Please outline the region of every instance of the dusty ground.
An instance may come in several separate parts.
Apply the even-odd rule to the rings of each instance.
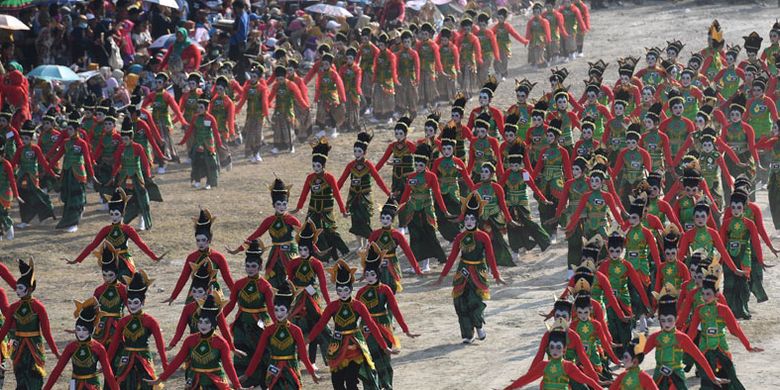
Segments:
[[[400,305],[413,332],[423,333],[417,340],[404,339],[402,351],[394,360],[396,389],[479,389],[500,388],[527,370],[544,328],[538,313],[550,309],[552,294],[563,288],[565,247],[559,243],[544,254],[535,252],[525,256],[518,267],[500,270],[510,285],[493,289],[486,314],[488,339],[470,346],[461,345],[449,287],[432,287],[435,276],[406,278],[404,291],[399,297]],[[146,311],[160,319],[165,337],[171,336],[183,304],[182,297],[171,307],[160,303],[170,292],[182,266],[184,257],[194,248],[192,217],[197,215],[199,206],[208,207],[216,217],[214,248],[239,244],[271,210],[267,187],[275,172],[294,186],[292,200],[296,202],[304,177],[310,171],[308,146],[300,146],[297,154],[269,157],[260,165],[249,165],[244,159],[237,163],[233,171],[221,175],[219,188],[206,192],[189,188],[189,166],[172,167],[166,175],[157,178],[167,202],[153,204],[154,229],[140,235],[158,253],[171,251],[161,263],[152,263],[131,246],[137,265],[147,270],[156,281],[148,296]],[[656,3],[641,7],[631,6],[596,12],[592,15],[593,30],[586,40],[586,57],[567,65],[572,74],[567,81],[573,85],[576,96],[581,94],[588,62],[601,58],[611,63],[606,77],[612,84],[617,74],[616,57],[626,55],[643,55],[645,47],[664,46],[667,40],[678,38],[687,43],[682,58],[706,45],[706,32],[712,18],[720,19],[728,43],[743,43],[741,37],[755,29],[765,38],[776,16],[775,10],[751,5],[698,7],[689,1],[675,5]],[[47,304],[55,337],[61,350],[73,337],[63,331],[73,327],[71,299],[85,299],[100,282],[100,275],[93,258],[77,266],[67,266],[60,258],[76,256],[106,221],[108,216],[97,208],[97,195],[90,194],[88,207],[80,229],[75,235],[56,232],[50,222],[18,232],[17,240],[0,242],[3,260],[9,264],[12,257],[35,256],[39,281],[36,296]],[[768,362],[780,360],[776,307],[780,290],[775,269],[766,274],[767,288],[772,300],[760,306],[754,305],[754,318],[741,324],[750,340],[768,350],[762,354],[748,354],[735,338],[730,340],[740,378],[748,389],[771,388],[777,373]],[[526,77],[540,83],[531,96],[539,96],[547,83],[548,72],[526,67],[526,50],[516,44],[510,72],[513,77]],[[351,157],[352,135],[346,134],[337,139],[328,168],[338,175]],[[370,153],[376,161],[392,135],[378,128]],[[512,82],[499,86],[496,102],[498,107],[507,108],[513,99]],[[243,256],[227,256],[236,278],[243,275]],[[172,389],[183,389],[183,374],[179,373],[166,384]],[[304,378],[307,388],[330,389],[327,372],[321,385],[315,386],[308,377]],[[766,192],[758,192],[759,201],[768,217]],[[422,122],[418,119],[412,139],[420,138]],[[525,21],[515,17],[512,23],[525,29]],[[53,355],[47,354],[49,372],[54,364]],[[60,379],[57,388],[66,389],[66,379]],[[651,356],[643,366],[649,370],[653,365]],[[9,371],[7,382],[13,382]],[[381,174],[390,176],[386,168]]]

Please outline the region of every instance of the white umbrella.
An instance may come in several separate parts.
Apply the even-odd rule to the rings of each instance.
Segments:
[[[15,17],[8,15],[0,15],[0,29],[7,30],[24,31],[31,29],[21,21]]]
[[[151,4],[156,4],[165,7],[169,8],[178,9],[180,8],[179,5],[176,0],[143,0]]]
[[[319,13],[327,16],[334,17],[353,17],[353,14],[349,12],[349,11],[342,7],[319,3],[305,8],[305,10],[314,13]]]

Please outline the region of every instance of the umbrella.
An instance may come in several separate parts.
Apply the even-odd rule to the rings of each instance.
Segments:
[[[152,4],[156,4],[165,7],[169,8],[178,9],[180,8],[179,5],[176,0],[143,0],[146,2]]]
[[[319,13],[327,16],[334,17],[353,17],[353,14],[348,11],[342,7],[325,4],[316,4],[305,8],[305,10],[314,13]]]
[[[168,48],[173,45],[175,39],[175,34],[166,34],[159,37],[147,48],[149,49],[157,49]],[[194,44],[202,51],[204,50],[202,46],[194,41],[190,41]]]
[[[82,79],[74,71],[67,67],[58,65],[41,65],[32,70],[27,76],[32,78],[33,77],[46,80],[69,81],[77,81]]]
[[[19,10],[31,7],[35,5],[35,0],[0,0],[0,11],[8,11]]]
[[[8,15],[0,15],[0,29],[9,30],[29,30],[29,27],[15,17]]]

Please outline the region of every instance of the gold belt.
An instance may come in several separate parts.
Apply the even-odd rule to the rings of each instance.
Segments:
[[[148,348],[130,347],[125,347],[124,350],[128,352],[144,352],[148,351]]]
[[[479,265],[483,264],[483,261],[481,260],[474,261],[464,260],[466,259],[461,259],[462,262],[467,265]]]
[[[129,254],[128,249],[121,249],[116,252],[118,254]]]
[[[218,367],[216,368],[207,368],[209,369],[203,368],[191,368],[192,371],[196,373],[209,373],[218,372],[222,370],[222,369]]]
[[[377,317],[389,315],[387,311],[382,311],[384,312],[376,313],[371,313],[370,316],[373,317]]]
[[[348,335],[357,333],[358,330],[357,329],[353,329],[351,330],[339,331],[335,331],[343,335]]]
[[[14,333],[15,337],[23,337],[25,338],[36,337],[40,336],[40,332],[39,331],[27,332],[20,332],[18,331]]]
[[[275,360],[296,360],[296,359],[295,355],[272,355],[271,354],[270,359]]]
[[[272,242],[271,246],[277,246],[290,245],[294,242],[291,240],[283,242]]]
[[[265,307],[255,309],[247,308],[246,308],[239,306],[239,311],[251,314],[256,314],[264,312],[267,312],[267,308]]]
[[[84,375],[80,375],[72,374],[72,379],[79,380],[88,380],[94,378],[95,378],[99,375],[97,373],[93,373],[93,374]]]
[[[100,317],[107,317],[120,318],[121,316],[121,314],[119,313],[101,312],[99,314]]]

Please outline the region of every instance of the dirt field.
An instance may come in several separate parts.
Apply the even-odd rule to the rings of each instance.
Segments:
[[[448,286],[432,287],[436,275],[405,278],[405,292],[399,295],[400,306],[413,332],[423,333],[417,340],[402,338],[402,352],[394,358],[396,389],[483,389],[500,388],[527,370],[545,328],[538,313],[550,309],[554,292],[559,292],[564,285],[565,245],[560,243],[544,253],[535,252],[525,255],[519,267],[500,270],[510,285],[494,289],[486,312],[488,339],[473,345],[462,346]],[[153,204],[154,229],[140,234],[156,253],[171,251],[161,263],[153,263],[131,245],[137,266],[147,270],[156,281],[148,295],[146,311],[160,320],[166,340],[171,336],[183,305],[183,297],[170,307],[159,302],[167,298],[188,253],[194,249],[192,217],[197,217],[199,206],[208,207],[216,217],[214,247],[222,252],[225,245],[236,246],[272,211],[267,187],[275,173],[293,185],[292,203],[297,201],[303,180],[310,169],[309,147],[302,144],[295,155],[267,156],[261,165],[251,165],[242,158],[231,172],[222,172],[219,188],[209,191],[196,191],[189,187],[189,166],[172,166],[166,175],[156,178],[167,202]],[[706,32],[712,18],[718,18],[723,26],[727,43],[743,44],[741,37],[756,29],[768,41],[768,32],[777,15],[776,9],[750,5],[698,7],[691,2],[674,4],[656,2],[644,7],[629,6],[592,13],[593,32],[586,38],[586,56],[566,65],[571,73],[568,79],[577,97],[581,95],[588,62],[602,58],[610,63],[606,78],[611,85],[617,76],[616,58],[628,54],[643,56],[645,46],[665,46],[667,40],[678,38],[687,44],[681,56],[685,61],[692,52],[706,45]],[[88,207],[78,233],[70,234],[54,231],[52,221],[17,232],[17,240],[0,242],[2,259],[17,274],[11,258],[35,256],[39,286],[35,295],[47,305],[55,338],[61,350],[73,337],[63,331],[74,327],[72,299],[85,299],[102,280],[93,257],[79,265],[67,266],[61,258],[74,258],[108,220],[107,214],[97,208],[97,195],[90,194]],[[741,323],[752,343],[766,348],[764,354],[749,354],[733,337],[730,341],[740,378],[749,390],[776,387],[774,364],[767,363],[780,360],[777,301],[780,294],[777,270],[767,272],[765,283],[772,300],[759,306],[753,303],[753,320]],[[539,83],[532,96],[539,96],[547,86],[548,72],[526,67],[526,49],[516,44],[509,72],[515,77],[525,77]],[[344,134],[335,141],[328,168],[337,176],[351,157],[354,134]],[[373,161],[377,159],[393,135],[383,127],[378,129],[369,153]],[[513,83],[508,80],[499,87],[495,104],[503,110],[513,102]],[[243,277],[243,256],[228,256],[235,279]],[[316,385],[305,375],[306,388],[330,389],[329,375],[324,371],[322,384]],[[166,385],[172,389],[183,389],[183,372],[178,372]],[[766,194],[764,190],[757,195],[768,219]],[[422,120],[418,119],[411,140],[421,137]],[[353,248],[357,245],[346,231],[347,221],[342,221],[342,230]],[[511,22],[525,31],[525,21],[516,16]],[[13,375],[8,371],[5,388],[14,388]],[[53,368],[55,358],[47,352],[47,371]],[[651,355],[642,366],[648,370],[655,366]],[[56,388],[65,389],[67,380],[61,378]],[[14,293],[6,288],[12,302],[16,299]],[[694,388],[698,388],[697,380],[687,382]],[[389,168],[381,174],[389,178]],[[69,378],[69,364],[64,377]]]

